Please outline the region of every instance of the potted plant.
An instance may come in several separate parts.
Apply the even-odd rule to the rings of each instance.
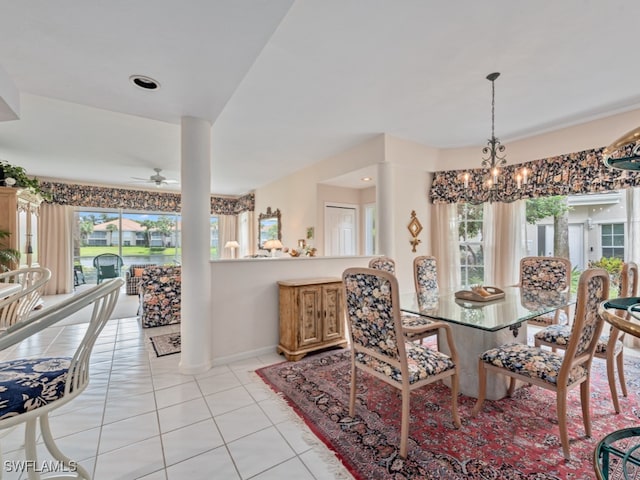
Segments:
[[[9,163],[0,159],[0,178],[5,185],[20,188],[26,188],[36,194],[47,200],[51,200],[51,194],[43,190],[38,179],[35,177],[29,177],[23,167],[9,164]],[[8,182],[7,179],[13,179],[15,182]]]
[[[20,257],[20,251],[0,245],[0,272],[2,272],[10,270],[12,264],[18,264]],[[8,231],[0,230],[0,240],[7,238],[12,234]]]

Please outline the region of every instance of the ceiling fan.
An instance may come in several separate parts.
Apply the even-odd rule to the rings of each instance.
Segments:
[[[162,169],[158,168],[154,168],[155,174],[151,175],[148,179],[144,178],[136,177],[130,177],[133,179],[140,182],[147,183],[155,184],[155,186],[159,188],[162,184],[177,184],[179,181],[172,179],[168,179],[161,174]]]

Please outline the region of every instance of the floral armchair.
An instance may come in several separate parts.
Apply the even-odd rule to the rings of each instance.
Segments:
[[[144,269],[139,286],[141,324],[145,328],[181,323],[181,266],[152,266]]]

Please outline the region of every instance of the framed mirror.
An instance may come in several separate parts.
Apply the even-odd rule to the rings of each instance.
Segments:
[[[258,229],[258,249],[264,249],[264,244],[267,240],[274,239],[281,240],[281,216],[279,208],[273,211],[268,206],[266,213],[259,214],[258,221],[259,222]]]

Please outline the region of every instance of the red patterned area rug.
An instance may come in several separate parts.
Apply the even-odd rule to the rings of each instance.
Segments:
[[[569,393],[568,420],[572,459],[567,463],[562,455],[557,422],[555,393],[533,386],[526,386],[519,389],[513,398],[485,402],[482,412],[474,419],[470,415],[476,399],[464,396],[458,397],[462,428],[454,429],[450,412],[450,389],[441,383],[429,385],[412,393],[408,459],[403,460],[398,455],[401,402],[399,391],[368,375],[361,373],[355,417],[349,417],[348,408],[350,373],[350,355],[348,349],[311,355],[298,362],[285,362],[260,369],[256,373],[277,393],[282,396],[311,429],[338,457],[356,479],[520,479],[537,480],[594,479],[593,454],[597,443],[606,435],[619,428],[640,426],[640,359],[627,359],[625,368],[629,397],[620,397],[621,413],[616,416],[611,402],[604,361],[596,359],[593,363],[591,393],[592,439],[585,436],[581,413],[579,387]],[[623,478],[614,474],[609,478]]]

